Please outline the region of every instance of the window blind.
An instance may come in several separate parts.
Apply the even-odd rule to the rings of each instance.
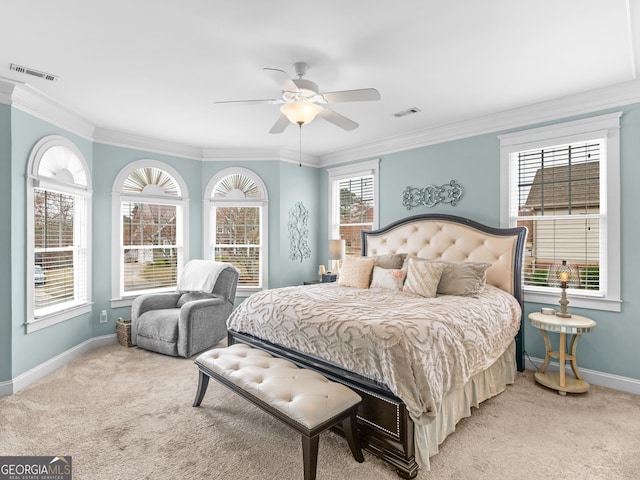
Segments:
[[[244,207],[238,206],[223,207],[218,205],[215,209],[215,242],[212,246],[212,255],[215,260],[232,263],[240,271],[239,286],[260,286],[261,234],[260,220],[261,216],[261,207],[249,206]]]
[[[35,188],[34,193],[34,269],[33,276],[35,289],[34,302],[34,316],[40,316],[86,302],[88,298],[88,267],[86,225],[87,218],[86,199],[82,196]]]
[[[600,172],[602,146],[600,141],[590,141],[514,153],[516,168],[517,184],[511,193],[517,197],[512,204],[518,206],[517,224],[528,228],[524,278],[525,285],[537,287],[558,287],[557,268],[565,259],[572,269],[569,288],[600,290],[600,246],[602,215],[600,200],[605,194]]]
[[[177,286],[177,275],[178,253],[176,234],[177,205],[168,205],[125,201],[121,203],[122,229],[122,252],[124,261],[123,276],[123,291],[128,293],[150,289]]]
[[[345,251],[346,255],[354,255],[359,256],[361,252],[361,231],[374,229],[374,175],[367,175],[343,179],[336,182],[338,191],[339,227],[339,238],[344,239],[346,246]]]

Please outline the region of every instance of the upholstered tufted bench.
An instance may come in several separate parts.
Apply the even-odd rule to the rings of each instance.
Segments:
[[[342,384],[330,381],[317,372],[299,368],[289,361],[274,357],[264,351],[250,347],[244,344],[237,344],[224,348],[216,348],[199,355],[195,362],[199,369],[199,383],[193,407],[200,406],[208,386],[209,378],[214,378],[265,411],[279,419],[302,434],[304,473],[304,480],[314,480],[316,476],[319,434],[338,422],[342,422],[342,426],[349,446],[354,457],[359,462],[365,461],[358,443],[356,416],[356,410],[361,401],[360,396]]]

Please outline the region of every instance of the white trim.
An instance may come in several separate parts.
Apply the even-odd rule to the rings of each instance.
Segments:
[[[31,150],[27,164],[26,185],[27,222],[26,229],[27,234],[26,241],[26,296],[27,312],[24,331],[28,334],[47,327],[91,312],[92,306],[92,249],[93,245],[92,232],[92,218],[93,206],[91,190],[92,180],[87,162],[83,154],[75,144],[65,137],[57,135],[49,135],[40,139]],[[86,291],[86,299],[82,303],[73,305],[65,304],[60,305],[60,309],[41,317],[35,317],[35,288],[33,280],[33,274],[35,265],[34,222],[34,189],[36,183],[44,188],[51,187],[57,192],[76,196],[83,199],[86,219],[86,231],[84,231],[86,256],[86,279],[85,283]],[[38,176],[39,165],[49,149],[58,146],[66,148],[76,156],[84,170],[86,186],[56,181],[47,177]]]
[[[129,133],[106,129],[99,127],[95,129],[94,140],[97,143],[124,148],[141,150],[148,153],[153,153],[167,155],[196,160],[203,160],[203,152],[202,148],[185,145],[155,138],[149,138]]]
[[[380,159],[370,160],[333,168],[327,168],[328,180],[328,205],[329,239],[334,238],[338,238],[338,223],[335,215],[334,206],[336,206],[338,201],[336,189],[334,187],[335,182],[349,178],[368,175],[372,175],[374,179],[373,187],[374,199],[374,209],[373,228],[377,230],[379,223],[379,169]]]
[[[10,105],[26,113],[81,137],[87,140],[93,140],[93,136],[96,125],[79,114],[54,100],[50,97],[25,83],[15,81],[4,77],[0,77],[0,89],[2,93],[0,97],[0,102]]]
[[[583,368],[579,367],[579,371],[581,375],[587,383],[637,395],[640,395],[640,379],[630,378]],[[525,368],[529,370],[538,371],[544,359],[527,357],[525,363]],[[551,361],[548,366],[547,371],[559,373],[559,362]],[[572,376],[570,365],[566,364],[565,369],[568,376]]]
[[[640,78],[634,80],[547,101],[503,111],[454,123],[442,125],[382,139],[368,144],[325,154],[320,156],[320,168],[369,157],[380,156],[480,135],[488,134],[536,124],[564,119],[573,116],[589,114],[607,109],[620,107],[640,102]]]
[[[620,271],[621,251],[620,148],[620,121],[623,111],[606,114],[497,136],[500,142],[500,223],[503,228],[513,226],[512,220],[513,209],[510,185],[512,170],[511,153],[552,145],[566,144],[588,138],[606,138],[606,146],[602,156],[601,169],[601,177],[606,181],[606,198],[601,199],[600,211],[606,215],[606,229],[601,229],[601,244],[606,245],[606,260],[600,263],[608,267],[601,274],[605,281],[605,295],[599,298],[592,295],[573,293],[570,298],[571,306],[576,307],[618,312],[621,311],[621,288]],[[525,301],[540,303],[557,303],[557,295],[550,291],[541,292],[534,288],[525,287]]]
[[[130,306],[134,298],[143,292],[128,292],[123,295],[121,289],[124,279],[122,266],[124,261],[122,255],[122,229],[121,206],[122,201],[173,205],[177,206],[176,235],[178,258],[177,268],[179,273],[189,257],[189,197],[186,183],[178,171],[165,162],[151,159],[142,159],[130,163],[121,169],[113,183],[111,209],[112,216],[111,283],[111,307]],[[179,189],[180,196],[171,195],[157,196],[122,192],[124,183],[131,173],[138,169],[147,167],[156,168],[165,172],[173,178]],[[167,289],[154,289],[153,292],[159,292]]]
[[[0,383],[0,397],[10,395],[19,391],[31,385],[61,367],[80,357],[86,353],[100,347],[118,343],[116,333],[97,337],[93,337],[40,364],[26,372],[6,382]]]
[[[214,234],[213,230],[214,226],[211,220],[211,212],[214,207],[230,204],[260,207],[261,216],[260,220],[261,224],[260,269],[260,287],[250,286],[237,286],[237,296],[243,297],[255,292],[268,289],[269,281],[269,201],[267,188],[261,177],[251,170],[241,167],[230,167],[217,172],[208,182],[203,195],[203,247],[202,258],[207,259],[209,254],[209,250]],[[262,198],[252,198],[244,200],[229,200],[212,198],[214,188],[223,178],[235,174],[244,175],[252,179],[258,186],[262,194]]]
[[[383,138],[377,141],[316,156],[303,154],[303,164],[322,168],[351,161],[374,157],[484,134],[488,134],[511,129],[624,106],[640,102],[640,79],[633,80],[584,92],[457,122],[428,128],[395,136]],[[89,140],[125,148],[142,149],[157,153],[199,160],[226,161],[274,159],[298,164],[298,153],[270,147],[258,148],[202,148],[138,136],[133,134],[100,128],[26,84],[0,76],[0,103],[8,104]],[[636,33],[634,54],[637,72],[640,61],[640,39]],[[631,22],[640,23],[635,16],[630,14]]]
[[[50,314],[40,318],[36,318],[25,323],[26,333],[31,333],[61,322],[92,312],[92,303],[87,303],[82,305],[76,306]]]

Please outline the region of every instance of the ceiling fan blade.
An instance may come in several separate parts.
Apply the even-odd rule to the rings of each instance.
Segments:
[[[298,92],[298,88],[296,85],[286,72],[282,70],[270,68],[263,68],[263,71],[279,85],[283,91]]]
[[[359,124],[328,108],[324,106],[324,109],[318,113],[318,116],[323,118],[328,121],[348,131],[356,129],[359,125]]]
[[[367,101],[380,100],[381,98],[380,93],[375,88],[367,88],[365,89],[347,90],[341,91],[327,92],[321,94],[328,103],[352,102],[357,101]]]
[[[276,121],[272,127],[269,132],[271,134],[276,134],[283,133],[284,131],[290,123],[289,119],[283,114],[281,114],[277,121]]]
[[[279,99],[258,99],[256,100],[242,100],[220,101],[214,101],[213,104],[278,104],[283,102]]]

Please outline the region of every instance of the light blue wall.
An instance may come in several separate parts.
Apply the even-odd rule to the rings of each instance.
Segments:
[[[189,258],[201,258],[202,230],[202,201],[201,170],[202,162],[199,161],[102,144],[94,144],[94,166],[92,174],[93,186],[93,295],[94,304],[93,315],[94,321],[101,310],[107,310],[109,321],[103,325],[96,321],[92,322],[93,337],[113,333],[117,317],[129,318],[130,307],[111,308],[111,253],[115,239],[112,230],[112,192],[116,177],[125,166],[138,160],[153,160],[163,162],[178,171],[187,186],[187,192],[182,193],[189,198]]]
[[[78,147],[91,169],[93,162],[92,144],[88,141],[32,116],[14,107],[11,111],[11,167],[10,180],[11,186],[6,196],[10,197],[11,209],[11,313],[10,317],[0,319],[0,322],[9,322],[12,342],[12,353],[11,370],[13,378],[28,370],[85,341],[92,337],[91,314],[85,314],[45,329],[26,335],[24,325],[26,317],[26,217],[26,177],[29,154],[36,142],[45,136],[55,134],[65,136]]]
[[[1,292],[0,343],[0,382],[9,380],[93,337],[113,333],[117,316],[128,316],[129,308],[111,309],[111,192],[116,175],[128,163],[144,158],[164,161],[180,172],[188,186],[190,201],[190,258],[201,258],[203,254],[203,192],[210,178],[224,168],[241,166],[252,170],[262,178],[269,193],[269,287],[277,287],[301,283],[316,276],[318,263],[326,263],[328,231],[328,190],[326,169],[317,169],[276,161],[228,162],[204,162],[93,143],[16,109],[0,104],[0,187],[5,200],[0,207],[0,237],[3,245],[10,245],[0,256],[0,267],[10,280],[10,287]],[[89,163],[93,184],[93,312],[28,335],[24,334],[26,273],[25,266],[26,223],[25,174],[31,148],[41,137],[52,134],[64,135],[78,146]],[[498,132],[383,156],[380,163],[380,227],[408,215],[426,212],[448,213],[468,217],[485,224],[499,226],[500,186],[499,142]],[[636,339],[640,337],[640,305],[635,292],[640,282],[636,279],[635,268],[640,262],[640,250],[636,246],[640,233],[640,222],[636,220],[640,196],[637,181],[640,175],[640,104],[625,107],[621,122],[622,272],[622,313],[572,310],[594,318],[598,323],[596,330],[581,339],[578,349],[580,367],[640,380],[640,350],[636,346]],[[465,188],[464,196],[458,206],[440,205],[430,209],[423,207],[408,211],[401,205],[401,193],[408,186],[448,183],[453,178]],[[300,200],[309,211],[311,257],[302,262],[290,260],[287,223],[290,209]],[[544,347],[539,333],[527,324],[525,334],[525,348],[530,357],[544,357]],[[98,312],[104,308],[109,312],[109,324],[98,324]],[[525,313],[539,309],[540,305],[525,303]]]
[[[300,283],[305,279],[313,277],[317,263],[316,246],[312,244],[312,257],[297,265],[289,259],[289,243],[286,227],[287,212],[296,201],[303,201],[313,217],[317,208],[317,168],[299,167],[278,161],[206,162],[91,142],[14,108],[0,104],[0,182],[4,182],[5,201],[0,211],[2,245],[10,245],[0,255],[0,265],[10,278],[9,287],[0,293],[4,298],[0,321],[0,382],[10,380],[91,338],[114,333],[116,318],[129,316],[130,307],[111,308],[111,255],[113,238],[111,205],[113,184],[120,171],[131,162],[148,159],[164,162],[178,171],[187,185],[189,200],[189,258],[203,258],[203,192],[211,177],[224,168],[240,166],[252,170],[262,178],[269,193],[269,284],[274,287]],[[43,137],[52,134],[65,136],[77,145],[87,161],[91,172],[93,192],[92,267],[92,312],[29,334],[25,333],[24,323],[26,316],[26,172],[29,155],[35,143]],[[107,310],[109,322],[101,325],[98,320],[100,310]],[[311,242],[317,239],[316,225],[311,224]],[[281,228],[283,218],[285,230]]]
[[[8,193],[3,195],[3,200],[0,204],[0,252],[0,270],[4,276],[3,286],[0,290],[0,382],[11,379],[12,335],[12,325],[10,321],[1,319],[12,319],[11,266],[11,199]],[[0,104],[0,192],[10,192],[11,188],[11,110],[9,106]]]
[[[505,132],[498,132],[387,155],[380,159],[380,227],[404,217],[421,213],[446,213],[466,217],[491,226],[500,226],[500,152],[498,135]],[[640,380],[640,348],[636,345],[640,334],[640,303],[637,291],[640,287],[637,272],[640,263],[638,207],[640,203],[640,190],[638,186],[640,169],[640,104],[610,111],[624,111],[621,121],[621,252],[622,312],[618,313],[590,310],[570,309],[575,313],[593,318],[599,324],[593,332],[583,336],[578,345],[579,366],[583,368]],[[408,186],[443,185],[453,179],[464,187],[464,195],[458,206],[438,205],[432,208],[422,207],[407,210],[401,204],[401,193]],[[525,321],[525,348],[528,356],[544,359],[545,350],[541,335]],[[539,310],[542,305],[525,302],[525,316],[532,311]],[[321,181],[325,186],[321,191],[326,193],[326,170]]]
[[[279,265],[271,267],[277,270],[277,284],[281,286],[301,284],[305,281],[316,279],[318,266],[322,257],[318,242],[318,229],[319,224],[318,211],[318,182],[319,172],[318,168],[304,167],[289,163],[282,163],[280,168],[281,176],[280,206],[281,206],[280,222],[278,230],[278,236],[280,240]],[[309,214],[309,235],[307,239],[311,257],[293,261],[290,257],[291,249],[288,226],[290,212],[297,202],[301,202]]]

